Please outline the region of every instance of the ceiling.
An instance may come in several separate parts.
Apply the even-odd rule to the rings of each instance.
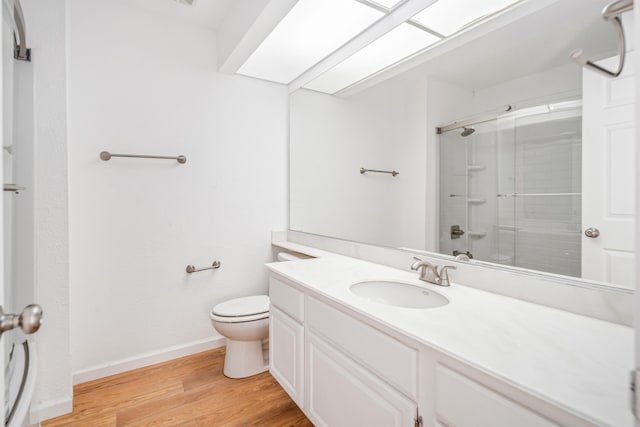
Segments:
[[[610,24],[601,19],[600,11],[610,0],[555,0],[551,5],[507,25],[496,31],[480,32],[463,43],[451,43],[457,48],[449,49],[447,39],[437,44],[435,48],[399,67],[440,78],[471,90],[480,90],[502,82],[570,63],[569,54],[573,49],[582,48],[587,57],[597,59],[616,54],[617,43],[614,30]],[[155,14],[173,18],[194,25],[216,31],[236,2],[249,0],[197,0],[193,6],[182,4],[175,0],[129,0],[141,8]],[[398,74],[392,66],[389,71],[385,70],[371,81],[380,81]],[[389,1],[393,4],[395,0],[381,0],[377,3]],[[581,69],[576,65],[576,73]],[[365,80],[364,86],[370,86]],[[355,87],[362,85],[356,82]],[[342,2],[347,0],[331,0]]]
[[[182,4],[174,0],[128,0],[144,9],[152,13],[174,18],[189,24],[207,28],[216,31],[229,11],[234,2],[234,0],[197,0],[193,6]],[[247,1],[245,0],[236,0],[237,1]]]
[[[582,73],[581,68],[570,60],[569,53],[575,49],[583,49],[586,56],[593,59],[598,59],[616,54],[617,44],[616,34],[612,25],[601,18],[600,12],[609,0],[564,0],[510,24],[497,31],[480,36],[461,46],[427,61],[418,67],[419,71],[473,91],[483,89],[503,82],[568,64],[574,64],[577,75]]]
[[[340,91],[440,42],[446,42],[448,37],[518,6],[526,0],[356,0],[298,0],[270,32],[236,71],[240,74],[294,86],[303,81],[301,87],[332,94]],[[322,71],[310,79],[308,72],[313,69]],[[330,63],[331,57],[342,56],[338,63]],[[350,51],[348,55],[341,54],[346,50]],[[384,7],[381,2],[391,7]]]

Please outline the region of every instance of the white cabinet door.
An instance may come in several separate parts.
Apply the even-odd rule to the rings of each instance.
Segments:
[[[269,347],[270,357],[270,372],[300,408],[304,405],[303,395],[304,383],[304,329],[302,325],[295,321],[278,309],[272,306],[270,313]]]
[[[417,410],[416,404],[376,377],[311,333],[307,333],[308,367],[308,391],[307,414],[316,427],[338,427],[366,426],[371,427],[404,427],[413,425]]]
[[[635,128],[635,90],[634,55],[628,55],[624,71],[618,78],[613,79],[602,76],[590,70],[583,70],[583,148],[582,185],[583,189],[582,204],[582,278],[634,287],[635,252],[634,245],[635,215]],[[602,61],[603,66],[615,69],[618,57]],[[595,228],[598,232],[593,234]]]

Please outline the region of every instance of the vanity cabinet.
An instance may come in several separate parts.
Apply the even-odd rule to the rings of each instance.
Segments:
[[[360,425],[387,427],[414,425],[417,411],[417,350],[406,345],[370,326],[302,291],[284,278],[272,276],[270,280],[271,313],[270,318],[270,372],[315,425],[332,427]]]
[[[348,306],[325,297],[315,291],[274,274],[270,280],[271,313],[270,322],[270,372],[315,425],[333,427],[361,425],[387,427],[415,425],[419,415],[423,427],[548,427],[573,426],[593,427],[598,425],[552,404],[542,397],[532,395],[500,379],[478,370],[450,354],[446,354],[386,326]]]
[[[270,311],[269,348],[270,372],[298,406],[302,408],[304,404],[304,328],[302,324],[304,317],[304,293],[274,278],[270,278],[270,294],[271,304]]]

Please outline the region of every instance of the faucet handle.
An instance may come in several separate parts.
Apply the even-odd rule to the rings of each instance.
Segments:
[[[437,284],[439,275],[438,277],[437,270],[438,266],[434,265],[427,261],[414,257],[417,261],[411,265],[411,270],[419,271],[419,279],[431,283]]]
[[[446,265],[441,268],[441,269],[438,275],[439,277],[439,283],[437,283],[441,286],[450,286],[449,276],[448,271],[450,269],[454,270],[458,268],[457,267],[452,265]]]
[[[411,266],[411,270],[418,270],[423,269],[427,267],[433,267],[433,265],[427,261],[425,261],[415,256],[412,258],[417,262],[414,262]]]

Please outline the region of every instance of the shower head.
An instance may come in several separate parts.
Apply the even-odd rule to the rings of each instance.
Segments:
[[[466,137],[474,133],[475,131],[475,129],[471,128],[463,127],[463,130],[461,134],[462,137]]]

